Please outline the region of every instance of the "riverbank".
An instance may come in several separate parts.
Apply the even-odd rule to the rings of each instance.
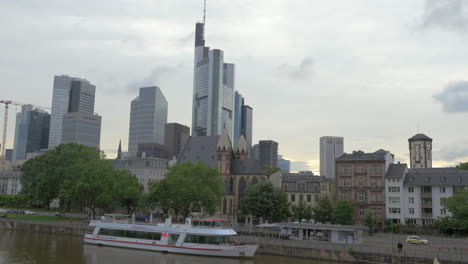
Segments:
[[[422,251],[414,251],[407,250],[402,253],[394,253],[386,247],[371,247],[363,245],[348,245],[317,241],[303,241],[287,240],[253,236],[240,235],[233,238],[236,243],[255,243],[259,245],[257,253],[261,254],[282,256],[289,257],[297,257],[327,261],[345,263],[359,263],[366,264],[373,263],[432,264],[433,258],[436,257],[444,264],[468,263],[468,255],[456,255],[450,252],[434,254]],[[50,222],[26,221],[7,219],[0,219],[0,229],[5,229],[18,231],[81,236],[93,230],[86,221],[62,222]],[[425,248],[419,247],[422,250]]]

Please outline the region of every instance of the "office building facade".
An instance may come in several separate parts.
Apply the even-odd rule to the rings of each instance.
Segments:
[[[139,89],[139,96],[132,100],[131,104],[128,151],[131,156],[135,157],[138,151],[138,145],[141,144],[152,144],[151,143],[163,145],[164,141],[165,124],[167,123],[168,103],[160,88],[156,86],[150,87],[143,87]]]
[[[283,172],[290,172],[290,167],[291,163],[290,160],[283,159],[282,155],[278,155],[278,166],[281,170]]]
[[[14,145],[12,161],[22,160],[26,160],[26,154],[30,152],[35,152],[41,149],[47,149],[48,147],[50,120],[50,114],[38,109],[34,109],[34,107],[30,105],[23,105],[21,113],[17,113],[16,122]]]
[[[79,112],[93,114],[94,110],[95,86],[86,80],[65,75],[54,76],[53,92],[51,116],[48,148],[50,149],[54,148],[62,143],[62,133],[64,114],[72,112]]]
[[[167,153],[170,160],[174,157],[177,159],[186,143],[190,135],[190,128],[181,124],[175,123],[167,123],[165,126],[165,144],[167,151]]]
[[[252,152],[253,120],[253,110],[251,106],[245,105],[245,100],[240,93],[239,94],[236,90],[234,98],[234,132],[233,130],[234,137],[234,144],[236,145],[239,140],[240,136],[243,135],[245,139],[250,153]]]
[[[259,143],[259,159],[260,163],[264,166],[267,165],[273,168],[278,167],[278,143],[272,140],[260,140]]]
[[[334,137],[326,136],[320,138],[320,175],[329,178],[334,179],[336,174],[335,169],[336,165],[335,164],[335,159],[344,153],[344,141],[343,137]]]
[[[73,112],[64,114],[63,120],[62,137],[62,143],[70,143],[72,142],[89,146],[94,147],[99,149],[100,145],[101,118],[100,116],[87,113],[77,112]]]
[[[196,23],[195,40],[194,72],[193,91],[192,126],[192,136],[212,136],[221,135],[223,130],[227,131],[230,138],[233,138],[234,99],[235,75],[235,64],[224,63],[224,54],[222,50],[216,49],[211,50],[210,48],[205,46],[204,31],[204,23]]]

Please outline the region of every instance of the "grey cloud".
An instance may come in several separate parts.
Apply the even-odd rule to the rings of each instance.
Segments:
[[[456,81],[458,82],[453,82],[449,84],[445,87],[443,91],[437,94],[433,95],[434,99],[442,104],[444,112],[450,112],[448,113],[457,112],[468,112],[468,81]]]
[[[181,44],[185,44],[191,42],[195,39],[195,32],[192,32],[188,34],[178,39],[177,38],[177,43]]]
[[[437,155],[443,160],[449,162],[453,162],[464,158],[468,158],[468,142],[462,142],[449,148],[443,148],[437,153],[435,154]]]
[[[292,66],[287,64],[283,64],[278,67],[278,71],[279,70],[286,73],[287,74],[289,78],[299,80],[308,78],[313,72],[314,66],[314,62],[313,58],[309,57],[305,57],[298,66]]]
[[[424,11],[423,15],[419,24],[422,29],[439,28],[447,30],[460,31],[465,31],[468,27],[468,15],[467,10],[468,8],[467,1],[463,0],[426,0]]]
[[[297,171],[295,172],[302,171],[311,171],[312,169],[308,162],[304,161],[295,161],[291,162],[291,171]]]
[[[185,66],[182,65],[184,64],[180,64],[176,66],[160,66],[153,68],[149,74],[144,77],[140,79],[136,79],[129,82],[120,89],[105,89],[104,92],[109,93],[117,93],[115,92],[130,94],[138,94],[137,90],[141,87],[150,86],[158,86],[158,83],[164,75],[171,74],[175,73]]]

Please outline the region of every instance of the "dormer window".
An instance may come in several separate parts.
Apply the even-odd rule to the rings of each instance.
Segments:
[[[459,177],[457,178],[458,182],[462,182],[462,177]]]
[[[445,182],[446,180],[446,178],[445,177],[441,177],[441,182]]]
[[[427,176],[425,180],[427,181],[425,182],[427,182],[431,181],[430,180],[429,176],[428,178]]]

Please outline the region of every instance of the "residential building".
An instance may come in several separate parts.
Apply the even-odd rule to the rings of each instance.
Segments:
[[[409,144],[410,156],[410,164],[411,168],[432,168],[432,139],[424,134],[416,134],[416,135],[408,139]]]
[[[307,207],[311,207],[311,208],[316,206],[320,198],[321,177],[314,175],[312,172],[308,171],[307,172],[291,173],[283,173],[282,177],[281,184],[282,189],[285,193],[291,206],[293,205],[297,205],[301,202],[305,203]]]
[[[406,164],[391,164],[386,174],[385,180],[386,190],[386,203],[387,219],[390,219],[393,223],[413,225],[431,225],[436,219],[451,215],[450,211],[442,206],[442,199],[453,196],[459,189],[468,189],[468,171],[464,171],[453,168],[408,168]]]
[[[335,205],[336,203],[336,183],[335,179],[326,178],[325,176],[320,176],[320,197],[328,197],[332,205]]]
[[[385,183],[384,178],[388,168],[393,161],[393,155],[389,152],[381,149],[373,153],[365,153],[362,151],[355,151],[351,154],[344,153],[336,159],[336,190],[337,200],[345,200],[349,201],[355,206],[354,219],[357,224],[363,224],[364,217],[369,210],[373,211],[377,217],[378,221],[378,227],[382,228],[384,224],[386,208],[385,201]]]
[[[47,149],[48,147],[50,120],[50,114],[38,109],[36,109],[31,105],[23,105],[21,113],[17,113],[14,146],[12,158],[12,161],[25,160],[27,153],[39,151],[41,149]]]
[[[320,175],[325,177],[335,179],[335,166],[336,168],[335,162],[336,158],[340,156],[344,153],[344,141],[343,137],[338,137],[326,136],[320,138]]]
[[[89,113],[77,112],[71,112],[63,115],[62,132],[62,143],[68,143],[72,142],[89,146],[94,147],[99,149],[100,145],[101,118],[101,116],[95,115]]]
[[[290,160],[283,159],[282,156],[283,155],[278,155],[278,167],[282,170],[280,171],[286,172],[290,172],[290,167],[291,163]]]
[[[0,171],[0,194],[14,195],[19,193],[21,191],[22,187],[20,179],[22,174],[22,172],[18,170],[10,170],[8,171]]]
[[[149,183],[159,181],[163,179],[168,170],[167,171],[168,165],[167,167],[168,159],[152,158],[129,158],[127,159],[119,159],[111,160],[114,167],[121,170],[127,170],[132,174],[136,176],[140,184],[144,185],[144,191],[146,194],[149,190]]]
[[[88,80],[63,75],[61,76],[54,76],[53,92],[51,116],[48,148],[50,149],[54,148],[62,143],[62,134],[64,114],[72,112],[78,112],[92,114],[94,113],[95,87]]]
[[[233,100],[235,81],[235,64],[224,63],[224,51],[217,49],[211,49],[205,45],[204,31],[205,27],[205,23],[196,23],[195,36],[194,76],[193,85],[192,133],[192,136],[214,136],[221,135],[222,131],[226,130],[230,138],[234,138],[232,132],[234,128],[233,120],[234,110]]]
[[[168,107],[168,103],[160,88],[156,86],[150,87],[143,87],[139,89],[139,95],[131,102],[129,135],[128,150],[131,156],[135,157],[138,151],[138,144],[158,144],[163,145],[164,143],[165,124],[167,123]]]
[[[19,160],[15,162],[10,161],[6,160],[0,159],[0,171],[9,171],[20,170],[21,166],[26,160]]]
[[[232,144],[227,132],[223,132],[220,136],[204,136],[190,137],[178,159],[176,164],[180,164],[188,161],[197,162],[202,162],[211,167],[218,169],[225,183],[226,196],[222,199],[219,214],[232,216],[240,214],[239,202],[241,198],[245,196],[248,185],[266,181],[268,177],[261,164],[256,160],[252,159],[248,159],[248,149],[245,137],[241,136],[235,149],[232,149]]]
[[[165,126],[165,136],[164,145],[166,146],[168,154],[168,158],[172,159],[174,157],[178,157],[186,143],[190,135],[190,127],[177,123],[167,123]]]
[[[278,143],[272,140],[260,140],[259,143],[259,160],[262,165],[267,165],[273,168],[277,167],[278,165]]]

